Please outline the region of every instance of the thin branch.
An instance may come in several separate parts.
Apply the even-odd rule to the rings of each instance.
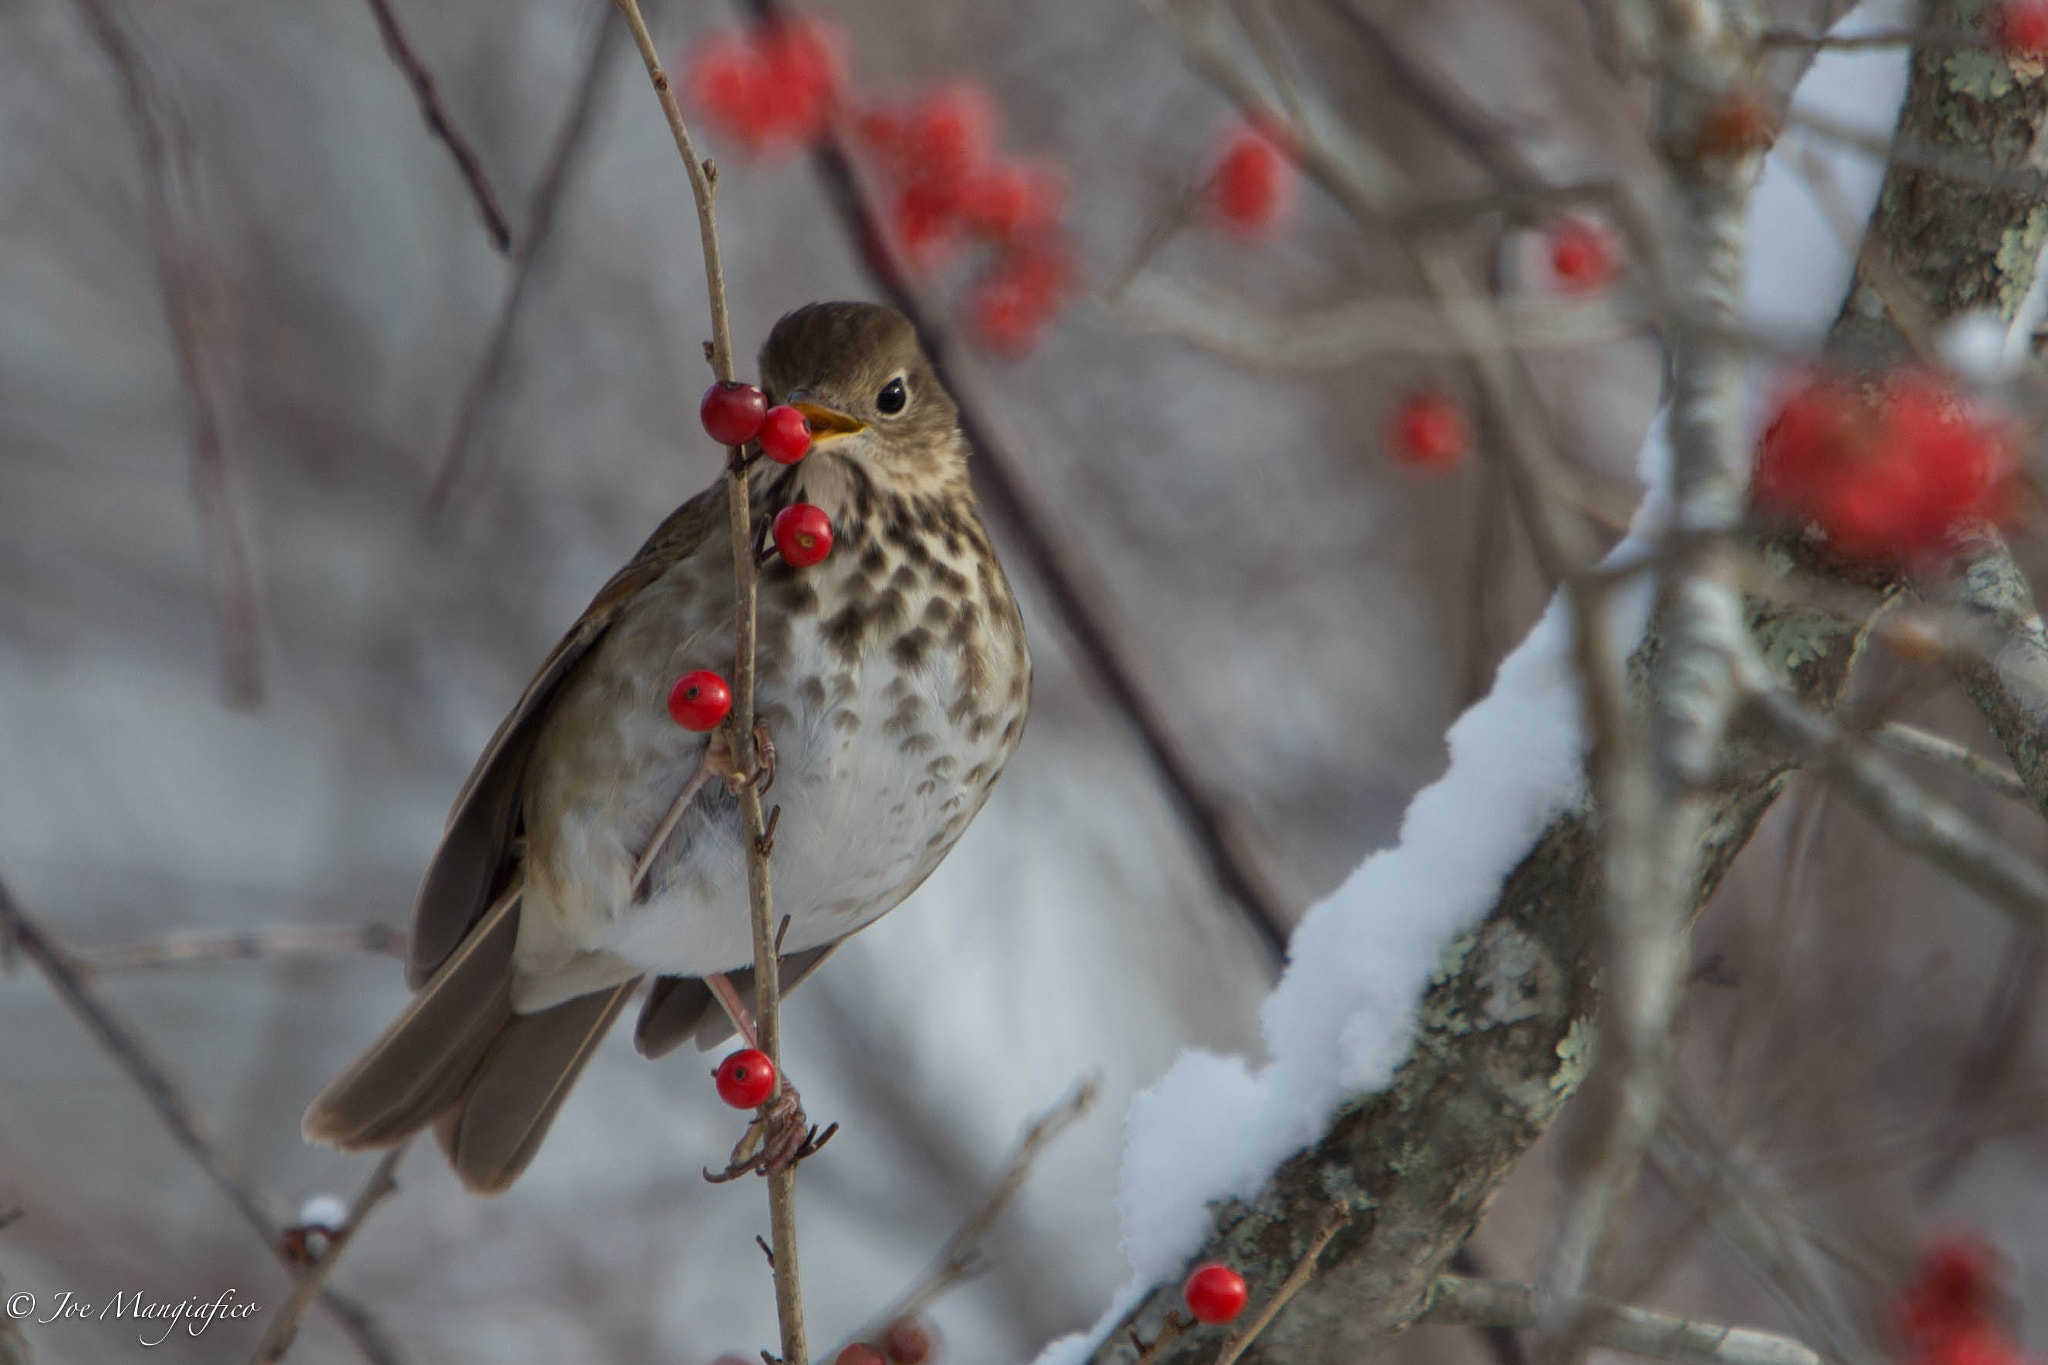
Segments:
[[[1332,1207],[1321,1220],[1307,1247],[1288,1276],[1250,1321],[1226,1340],[1216,1357],[1215,1365],[1233,1365],[1314,1274],[1321,1254],[1331,1241],[1351,1220],[1350,1211],[1341,1205]]]
[[[1096,1080],[1082,1080],[1057,1103],[1029,1123],[1001,1173],[978,1208],[947,1241],[920,1279],[882,1311],[872,1316],[848,1341],[872,1341],[893,1322],[916,1316],[951,1289],[978,1274],[986,1266],[981,1247],[1021,1191],[1037,1159],[1084,1114],[1099,1094]]]
[[[214,264],[194,230],[189,142],[175,108],[162,96],[138,48],[100,0],[75,0],[104,58],[114,70],[142,159],[149,234],[191,426],[193,487],[220,624],[224,694],[230,705],[245,709],[261,702],[261,576],[253,545],[254,496],[244,465],[227,444],[223,295]]]
[[[296,1272],[285,1252],[282,1223],[269,1212],[278,1203],[218,1142],[205,1120],[184,1098],[163,1062],[154,1055],[137,1029],[98,996],[89,980],[14,898],[4,883],[0,883],[0,936],[35,965],[63,1001],[137,1089],[176,1142],[218,1188],[279,1261]],[[397,1353],[367,1309],[331,1290],[321,1290],[321,1302],[342,1327],[361,1357],[377,1365],[398,1365]]]
[[[99,975],[205,962],[323,959],[359,954],[404,958],[407,937],[404,932],[377,923],[348,928],[322,928],[287,926],[239,932],[189,931],[157,938],[71,950],[73,963],[88,973]]]
[[[1787,27],[1775,27],[1764,30],[1761,39],[1763,46],[1845,51],[1891,47],[1911,47],[1927,50],[1955,50],[1986,49],[1996,46],[1995,40],[1986,33],[1960,29],[1944,30],[1907,28],[1871,31],[1849,35],[1839,35]]]
[[[2028,579],[1999,535],[1985,530],[1971,540],[1949,580],[1933,594],[1984,635],[1987,647],[1978,653],[1951,653],[1949,659],[1951,669],[2013,763],[2037,810],[2048,816],[2048,637]]]
[[[1142,273],[1114,300],[1127,323],[1139,330],[1171,336],[1236,362],[1269,372],[1337,369],[1389,354],[1469,356],[1471,329],[1453,326],[1440,305],[1419,298],[1393,297],[1365,300],[1316,311],[1275,314],[1258,312],[1203,284]],[[1628,335],[1647,325],[1647,317],[1604,297],[1566,302],[1552,299],[1506,300],[1497,305],[1505,345],[1515,349],[1575,348]]]
[[[477,427],[495,400],[511,356],[516,327],[540,263],[553,238],[560,202],[589,138],[604,72],[623,29],[615,9],[603,0],[596,0],[597,21],[580,75],[533,194],[525,227],[512,256],[513,272],[481,362],[466,389],[454,423],[437,462],[428,498],[429,512],[440,513],[466,481],[476,478],[469,461]]]
[[[1879,742],[1895,751],[1937,763],[1960,773],[1981,786],[2004,797],[2024,801],[2029,798],[2025,785],[2012,770],[1954,740],[1899,722],[1891,722],[1873,732]]]
[[[350,1203],[345,1225],[331,1232],[327,1247],[320,1257],[302,1270],[286,1303],[270,1323],[251,1358],[251,1365],[272,1365],[286,1356],[295,1340],[300,1320],[321,1292],[342,1255],[374,1208],[397,1190],[396,1170],[413,1143],[409,1138],[384,1153]]]
[[[1815,765],[1843,798],[1886,833],[1894,845],[1937,866],[2024,925],[2034,928],[2048,927],[2048,872],[1949,804],[1928,795],[1866,745],[1858,744],[1826,718],[1768,687],[1751,690],[1749,711],[1785,741],[1807,747]]]
[[[1798,1341],[1777,1334],[1693,1320],[1591,1298],[1561,1306],[1535,1287],[1514,1282],[1445,1276],[1435,1282],[1422,1321],[1449,1325],[1484,1325],[1531,1328],[1545,1321],[1566,1317],[1579,1323],[1583,1340],[1589,1345],[1684,1365],[1826,1365],[1825,1358]]]
[[[389,0],[367,0],[386,50],[412,90],[422,116],[432,134],[446,145],[471,195],[493,247],[501,254],[512,255],[511,231],[475,151],[450,118],[441,103],[432,75],[412,48]]]
[[[754,533],[747,468],[738,449],[728,454],[727,481],[736,593],[735,668],[726,734],[735,771],[743,776],[738,795],[747,861],[756,996],[755,1024],[759,1045],[776,1066],[776,1091],[762,1108],[762,1123],[775,1114],[801,1128],[803,1119],[781,1065],[779,1019],[779,968],[773,911],[767,832],[760,797],[761,765],[755,730],[755,664],[758,566],[753,551]],[[689,178],[699,226],[712,331],[708,354],[717,381],[731,382],[735,374],[726,291],[715,218],[716,168],[699,157],[636,0],[616,0],[640,53]],[[765,1168],[769,1189],[773,1270],[784,1365],[808,1365],[808,1350],[802,1311],[794,1198],[794,1163],[782,1162]]]

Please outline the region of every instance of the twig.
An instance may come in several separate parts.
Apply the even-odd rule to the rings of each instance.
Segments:
[[[2048,637],[2028,580],[1999,535],[1985,530],[1972,539],[1949,582],[1940,586],[1939,597],[1986,638],[1981,653],[1950,653],[1948,662],[2025,783],[2037,810],[2048,816]]]
[[[443,511],[465,479],[475,477],[468,460],[476,428],[493,402],[509,360],[517,324],[539,264],[553,236],[559,205],[590,131],[604,70],[622,30],[616,11],[603,0],[596,0],[597,21],[582,71],[533,194],[525,226],[512,257],[514,268],[484,355],[466,390],[446,443],[439,457],[427,500],[430,513]]]
[[[149,233],[191,426],[193,491],[204,538],[220,626],[224,693],[229,705],[246,708],[261,702],[261,577],[253,546],[253,495],[245,468],[226,443],[222,294],[213,263],[191,228],[192,179],[188,141],[174,107],[163,97],[137,47],[100,0],[75,0],[105,59],[114,70],[143,163]]]
[[[913,322],[960,413],[960,428],[977,457],[972,468],[985,505],[1012,531],[1013,543],[1005,546],[1030,567],[1077,650],[1101,684],[1103,696],[1131,726],[1224,894],[1236,904],[1276,965],[1282,960],[1294,912],[1259,864],[1243,824],[1216,794],[1171,721],[1169,709],[1133,654],[1112,593],[1031,482],[1017,442],[1003,429],[969,367],[960,362],[962,348],[944,313],[921,297],[890,249],[884,219],[866,195],[842,142],[831,134],[812,153],[813,169],[879,294]],[[743,0],[744,9],[758,18],[773,19],[786,13],[779,0]]]
[[[765,1122],[789,1090],[779,1048],[779,981],[768,848],[759,781],[750,780],[761,771],[755,731],[755,671],[757,565],[752,550],[754,535],[747,470],[738,449],[729,451],[727,480],[736,592],[735,663],[732,708],[724,725],[735,771],[746,777],[738,793],[747,863],[756,995],[755,1026],[760,1046],[776,1066],[776,1089],[761,1110]],[[708,357],[717,380],[731,382],[735,373],[725,286],[715,219],[716,168],[700,159],[636,0],[616,0],[643,60],[689,178],[699,224],[712,333]],[[794,1162],[767,1167],[774,1276],[783,1365],[808,1365],[808,1350],[802,1312],[794,1198]],[[803,1126],[801,1109],[782,1119]]]
[[[869,1319],[848,1341],[873,1341],[878,1333],[897,1320],[915,1316],[946,1292],[981,1271],[980,1247],[1022,1189],[1030,1171],[1040,1155],[1086,1112],[1099,1093],[1096,1080],[1082,1080],[1051,1108],[1030,1122],[982,1205],[955,1231],[919,1280],[882,1311]]]
[[[1447,1325],[1488,1325],[1527,1328],[1564,1316],[1577,1321],[1586,1344],[1650,1358],[1692,1365],[1826,1365],[1824,1357],[1796,1340],[1776,1334],[1683,1318],[1588,1297],[1573,1305],[1558,1305],[1536,1287],[1515,1282],[1446,1276],[1435,1281],[1422,1320]]]
[[[1682,1203],[1705,1217],[1723,1242],[1739,1257],[1757,1283],[1799,1324],[1802,1334],[1818,1341],[1828,1359],[1871,1364],[1889,1358],[1889,1352],[1874,1352],[1863,1331],[1867,1318],[1843,1302],[1833,1278],[1813,1267],[1808,1250],[1811,1239],[1792,1229],[1799,1216],[1799,1195],[1767,1171],[1735,1160],[1724,1141],[1709,1129],[1697,1110],[1681,1093],[1668,1104],[1648,1158],[1652,1168]]]
[[[1335,370],[1390,353],[1462,356],[1470,354],[1469,330],[1453,327],[1440,306],[1419,298],[1389,297],[1344,304],[1326,310],[1273,314],[1258,314],[1205,285],[1141,273],[1116,300],[1125,321],[1140,330],[1171,336],[1244,365],[1267,371]],[[1605,297],[1581,301],[1509,300],[1498,305],[1505,345],[1517,349],[1578,347],[1623,336],[1645,325],[1646,317]]]
[[[431,74],[411,47],[389,0],[367,0],[380,32],[384,47],[410,86],[429,130],[446,145],[470,192],[494,248],[502,254],[511,255],[512,241],[510,228],[484,172],[479,157],[448,116],[441,103]]]
[[[1342,1206],[1332,1206],[1311,1238],[1310,1244],[1286,1278],[1253,1318],[1243,1327],[1226,1339],[1216,1356],[1215,1365],[1232,1365],[1313,1275],[1322,1252],[1332,1239],[1350,1220],[1350,1211]]]
[[[277,1259],[296,1272],[284,1250],[282,1224],[268,1210],[277,1204],[215,1139],[203,1118],[186,1102],[163,1063],[154,1056],[135,1027],[97,996],[91,984],[0,883],[0,930],[45,977],[61,999],[132,1082],[176,1142],[222,1192]],[[398,1365],[398,1356],[367,1309],[329,1289],[321,1290],[321,1303],[338,1321],[359,1353],[376,1365]]]
[[[375,923],[356,927],[335,929],[288,926],[240,932],[187,931],[159,938],[70,950],[73,963],[84,970],[97,975],[203,962],[331,958],[359,953],[403,958],[407,939],[405,932]]]
[[[374,1207],[399,1189],[394,1174],[412,1144],[410,1138],[385,1152],[351,1202],[344,1227],[332,1232],[325,1251],[301,1272],[289,1298],[270,1323],[251,1358],[251,1365],[272,1365],[286,1356],[295,1340],[300,1320],[324,1287],[339,1260]]]
[[[1877,30],[1849,35],[1839,35],[1787,27],[1766,28],[1761,37],[1763,46],[1812,49],[1847,50],[1908,46],[1931,50],[1959,50],[1991,48],[1996,42],[1986,33],[1966,30],[1904,29]]]
[[[2026,787],[2012,770],[1951,739],[1899,722],[1891,722],[1875,731],[1876,740],[1895,751],[1941,764],[1966,776],[1980,785],[2002,796],[2023,801],[2028,799]]]
[[[1857,743],[1824,718],[1765,686],[1751,689],[1749,710],[1785,740],[1808,748],[1815,764],[1843,798],[1885,832],[1895,845],[1939,867],[2027,927],[2048,928],[2048,872],[1963,814],[1960,810],[1925,793],[1871,749]]]

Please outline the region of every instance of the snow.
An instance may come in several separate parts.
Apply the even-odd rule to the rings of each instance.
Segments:
[[[1582,798],[1583,742],[1566,607],[1556,598],[1538,624],[1500,667],[1492,691],[1451,727],[1448,770],[1410,804],[1395,846],[1373,855],[1303,919],[1294,933],[1287,970],[1262,1009],[1269,1063],[1255,1071],[1241,1058],[1190,1051],[1133,1102],[1128,1113],[1119,1208],[1130,1277],[1092,1330],[1051,1343],[1039,1365],[1080,1362],[1151,1286],[1174,1278],[1210,1230],[1209,1203],[1255,1193],[1284,1158],[1314,1141],[1341,1100],[1384,1087],[1410,1047],[1416,1009],[1450,942],[1484,918],[1505,879],[1550,822]],[[1877,159],[1793,127],[1775,149],[1753,195],[1749,218],[1752,251],[1744,301],[1749,324],[1778,336],[1817,346],[1839,310],[1855,265],[1832,214],[1847,211],[1862,223],[1874,206],[1884,171]],[[1908,66],[1902,49],[1822,52],[1797,88],[1794,109],[1879,136],[1888,135],[1903,100]],[[1669,514],[1666,442],[1660,419],[1644,442],[1639,465],[1648,494],[1613,558],[1637,555]],[[1647,583],[1610,598],[1610,634],[1619,643],[1639,640],[1648,616]],[[1900,27],[1911,19],[1906,4],[1862,4],[1835,27],[1837,34]],[[1760,402],[1770,377],[1759,373],[1750,396]]]

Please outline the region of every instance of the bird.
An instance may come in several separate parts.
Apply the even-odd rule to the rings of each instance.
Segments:
[[[659,1058],[692,1037],[705,1050],[729,1038],[752,1006],[752,943],[743,839],[729,747],[719,731],[692,733],[669,718],[666,694],[682,674],[735,665],[735,600],[729,492],[723,477],[673,511],[561,638],[484,749],[455,802],[416,896],[407,961],[410,1004],[307,1108],[305,1137],[350,1151],[391,1146],[431,1126],[456,1175],[480,1195],[506,1190],[529,1165],[576,1078],[642,983],[651,980],[634,1035],[640,1053]],[[957,409],[907,317],[871,302],[821,302],[796,309],[774,324],[758,356],[766,397],[802,411],[814,444],[798,464],[753,460],[747,476],[758,547],[778,510],[807,502],[825,510],[835,532],[830,556],[807,569],[770,557],[758,581],[757,718],[773,753],[773,882],[782,990],[794,989],[844,941],[910,896],[955,845],[1017,750],[1029,708],[1032,667],[1020,609],[979,513]]]

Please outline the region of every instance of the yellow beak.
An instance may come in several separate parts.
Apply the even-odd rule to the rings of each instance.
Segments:
[[[866,429],[866,424],[847,414],[804,400],[798,400],[790,404],[804,416],[814,444],[821,444],[858,433]]]

